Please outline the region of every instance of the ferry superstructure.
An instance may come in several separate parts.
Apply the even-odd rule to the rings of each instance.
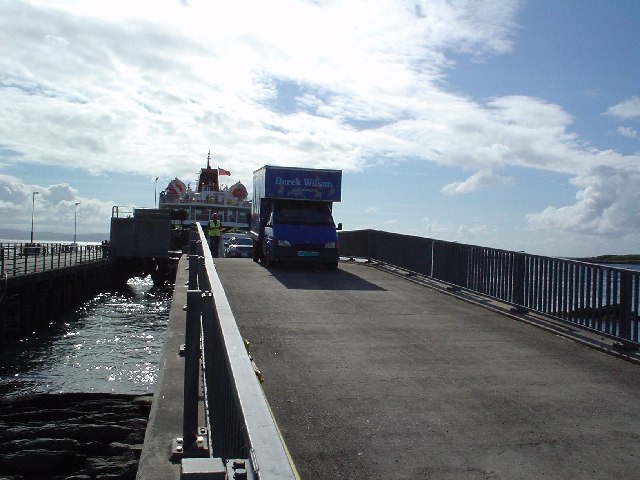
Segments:
[[[158,207],[162,210],[171,210],[173,222],[179,221],[185,225],[198,222],[204,225],[217,213],[222,223],[223,228],[248,230],[251,216],[251,201],[247,200],[247,190],[240,181],[230,186],[220,185],[220,176],[230,175],[229,171],[217,167],[213,169],[210,165],[210,152],[207,157],[207,167],[200,170],[195,192],[191,186],[176,178],[160,193]]]

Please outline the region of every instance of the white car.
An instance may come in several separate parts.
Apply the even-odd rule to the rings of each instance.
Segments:
[[[253,240],[248,237],[234,237],[229,240],[228,245],[225,250],[225,257],[230,258],[248,258],[253,256]]]

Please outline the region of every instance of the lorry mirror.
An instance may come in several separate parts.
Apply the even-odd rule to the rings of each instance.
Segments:
[[[338,230],[342,230],[342,224],[343,223],[339,222],[336,228]]]

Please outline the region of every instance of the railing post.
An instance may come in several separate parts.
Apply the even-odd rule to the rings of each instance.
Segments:
[[[200,241],[196,239],[191,239],[189,245],[189,253],[193,255],[193,254],[197,254],[199,253],[198,248],[200,244]]]
[[[200,267],[201,257],[197,255],[193,254],[188,257],[189,264],[188,285],[188,290],[195,290],[198,286],[198,276]]]
[[[199,375],[200,343],[200,320],[202,308],[202,292],[199,290],[187,290],[187,308],[185,334],[185,358],[183,424],[183,438],[184,450],[186,451],[192,448],[196,442],[198,429],[198,405]]]
[[[461,287],[465,288],[469,288],[470,281],[469,276],[469,270],[470,252],[472,247],[465,245],[460,245],[458,248],[458,253],[457,255],[459,264],[458,265],[458,269],[460,277],[457,283]]]
[[[204,377],[205,407],[208,422],[207,422],[209,442],[209,451],[212,456],[220,456],[219,451],[214,454],[213,449],[215,447],[219,450],[225,440],[223,431],[214,421],[215,416],[212,408],[219,409],[219,405],[212,406],[210,402],[212,395],[216,395],[214,388],[219,391],[223,387],[216,379],[223,366],[216,362],[217,354],[219,347],[216,341],[216,333],[215,300],[211,291],[202,293],[202,356]]]
[[[528,311],[525,305],[525,269],[524,254],[520,253],[516,253],[514,257],[513,277],[513,294],[512,301],[514,305],[513,310],[518,313],[525,313]]]
[[[632,303],[632,282],[633,276],[631,272],[624,270],[620,274],[620,300],[618,322],[619,323],[618,328],[619,330],[618,335],[623,339],[628,340],[632,340],[631,331]]]

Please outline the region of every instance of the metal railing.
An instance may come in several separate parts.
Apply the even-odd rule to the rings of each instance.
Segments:
[[[212,475],[216,469],[227,469],[227,478],[270,479],[295,479],[297,476],[273,417],[256,374],[257,370],[247,350],[219,279],[201,226],[196,224],[192,232],[189,260],[189,281],[186,306],[184,398],[182,472],[191,461],[198,461],[198,468],[202,468],[202,457],[207,457]],[[204,389],[206,427],[198,426],[199,396]],[[208,441],[204,454],[201,447],[204,427]]]
[[[372,230],[340,232],[339,240],[341,256],[371,259],[444,282],[452,286],[467,289],[503,301],[522,311],[533,310],[622,341],[627,348],[639,348],[640,272],[626,269],[565,259],[535,255]]]
[[[109,256],[110,248],[109,244],[91,244],[43,243],[13,242],[0,242],[0,276],[9,277],[62,268],[84,263],[100,261]]]

